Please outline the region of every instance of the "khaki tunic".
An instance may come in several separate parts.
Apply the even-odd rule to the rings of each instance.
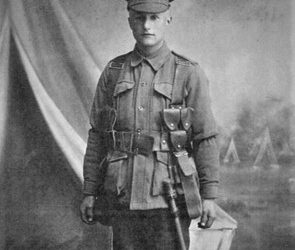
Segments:
[[[132,52],[114,59],[106,66],[99,80],[92,108],[90,120],[91,126],[84,163],[84,195],[99,195],[102,191],[112,198],[115,202],[133,210],[142,210],[167,207],[163,194],[162,181],[168,177],[167,165],[171,163],[170,151],[164,150],[167,140],[163,135],[163,127],[161,113],[164,108],[169,108],[171,104],[180,104],[186,107],[192,107],[194,111],[192,121],[192,141],[193,149],[190,155],[196,165],[202,198],[217,198],[219,156],[216,141],[216,126],[211,110],[210,104],[208,80],[198,64],[191,61],[170,51],[165,43],[159,51],[147,57],[143,56],[136,47]],[[127,132],[135,133],[152,136],[154,140],[152,154],[147,155],[137,154],[131,154],[113,149],[110,145],[116,143],[115,132],[126,132],[126,137],[130,136]],[[177,173],[173,182],[180,185],[179,193],[181,194],[181,185]],[[108,110],[115,110],[115,116],[109,115]],[[113,135],[114,140],[110,140],[109,134]]]

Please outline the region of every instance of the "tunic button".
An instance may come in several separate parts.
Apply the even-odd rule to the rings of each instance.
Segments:
[[[190,124],[186,122],[185,125],[186,126],[188,126]]]
[[[169,125],[172,127],[174,127],[174,124],[172,123]]]
[[[179,148],[180,150],[181,146],[180,143],[179,145],[178,143],[177,148]]]
[[[142,111],[144,109],[143,106],[139,106],[138,109],[140,111]]]
[[[139,127],[139,129],[137,129],[137,133],[140,133],[142,131]]]
[[[166,140],[162,140],[162,143],[165,144],[166,144]]]

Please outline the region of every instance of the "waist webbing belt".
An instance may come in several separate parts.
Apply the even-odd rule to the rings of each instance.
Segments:
[[[108,140],[112,140],[112,149],[124,152],[131,154],[141,154],[147,156],[151,154],[153,150],[154,140],[153,136],[148,135],[140,133],[125,131],[114,131],[110,133],[108,133]]]

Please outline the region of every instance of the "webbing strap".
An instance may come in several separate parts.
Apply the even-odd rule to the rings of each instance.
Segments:
[[[201,199],[198,186],[195,175],[196,171],[194,167],[191,165],[193,164],[190,160],[187,154],[182,154],[178,156],[177,157],[177,153],[173,153],[175,155],[181,170],[180,173],[180,177],[184,194],[185,199],[188,213],[191,219],[192,218],[193,219],[198,217],[201,215],[202,207]]]
[[[193,219],[197,218],[201,215],[202,207],[201,198],[199,193],[199,189],[194,175],[186,176],[180,171],[180,177],[183,189],[188,213],[190,218]]]
[[[187,73],[189,69],[188,65],[185,65],[178,62],[178,60],[177,59],[175,66],[175,71],[173,87],[172,95],[172,99],[171,104],[174,105],[185,105],[184,100],[186,96],[187,95],[185,85],[184,87],[185,78],[187,77]]]

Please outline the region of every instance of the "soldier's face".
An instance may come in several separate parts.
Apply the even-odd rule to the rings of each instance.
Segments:
[[[164,36],[165,32],[167,28],[171,21],[171,17],[168,11],[160,13],[153,13],[137,12],[130,9],[128,21],[134,37],[138,44],[144,47],[153,47],[163,43]]]

